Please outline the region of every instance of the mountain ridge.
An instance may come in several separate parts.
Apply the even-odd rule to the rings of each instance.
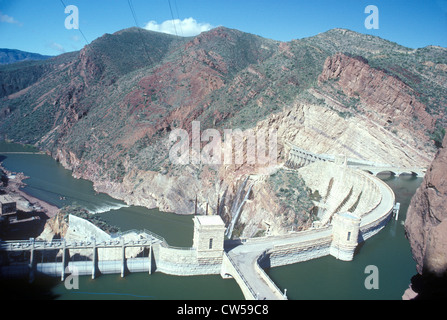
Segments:
[[[376,37],[339,29],[326,32],[310,38],[281,42],[223,27],[219,27],[194,37],[185,38],[132,28],[104,35],[80,51],[36,64],[47,68],[32,79],[6,91],[0,99],[0,137],[15,141],[34,144],[73,171],[74,176],[93,181],[97,190],[108,193],[129,203],[184,214],[191,213],[196,195],[202,204],[215,202],[224,189],[227,195],[225,205],[230,207],[241,176],[255,174],[263,168],[251,165],[210,167],[191,165],[181,168],[169,162],[169,134],[177,128],[191,132],[191,121],[200,121],[202,130],[213,128],[222,132],[226,129],[252,129],[257,132],[275,129],[278,133],[278,163],[284,163],[286,140],[315,153],[345,154],[350,157],[402,166],[426,166],[436,150],[432,140],[442,140],[447,100],[447,56],[443,50],[428,48],[415,51]],[[251,205],[243,219],[261,211],[267,219],[278,219],[279,213]],[[0,82],[6,78],[23,79],[20,68],[12,70],[0,67]],[[292,222],[278,222],[277,233],[285,232]],[[270,190],[268,186],[258,186],[255,190]],[[254,234],[259,230],[260,226],[250,226]],[[272,197],[274,192],[264,192]]]
[[[45,60],[51,58],[53,57],[48,55],[43,55],[36,53],[28,52],[16,49],[2,48],[0,48],[0,65],[15,63],[21,62],[24,61]]]

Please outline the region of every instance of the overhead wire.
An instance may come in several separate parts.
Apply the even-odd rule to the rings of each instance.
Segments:
[[[179,37],[179,35],[177,31],[176,22],[172,7],[171,0],[168,0],[169,7],[172,19],[172,22],[174,27],[174,31],[177,37]],[[177,15],[177,20],[179,21],[179,25],[180,31],[182,35],[182,39],[184,36],[183,31],[179,14],[179,12],[176,0],[174,0],[174,3]],[[182,47],[184,46],[180,46],[181,62],[181,63],[183,70],[185,70],[185,66],[183,64],[183,57],[184,57],[186,53],[184,48]]]
[[[171,3],[171,2],[172,1],[168,0],[169,7],[172,19],[172,22],[174,27],[174,31],[177,37],[178,37],[178,35],[176,27],[176,23],[172,8]]]
[[[77,28],[77,29],[81,34],[87,45],[88,47],[90,44],[90,43],[87,39],[85,35],[82,31],[78,23]],[[60,1],[63,6],[65,10],[67,7],[63,0],[60,0]]]
[[[153,68],[155,67],[155,63],[150,53],[145,41],[138,22],[137,17],[134,6],[133,5],[132,0],[127,0],[130,10],[139,34],[140,40],[143,46],[144,50],[145,53]],[[159,78],[158,73],[154,70],[153,69],[153,74],[155,78],[155,83],[159,83]],[[155,90],[155,88],[152,89]]]
[[[145,53],[150,61],[151,61],[151,64],[154,65],[154,62],[151,56],[144,40],[144,38],[141,32],[141,29],[139,25],[133,4],[131,0],[129,0],[127,1],[136,26],[140,37],[140,40],[142,43]]]
[[[155,63],[144,40],[144,38],[139,25],[135,9],[133,5],[132,0],[127,0],[128,5],[130,9],[131,13],[139,34],[140,40],[142,44],[145,54],[152,65],[155,66]],[[180,37],[178,33],[172,4],[170,0],[168,0],[169,8],[174,28],[174,31],[177,37]],[[78,24],[77,29],[82,36],[86,44],[86,48],[92,49],[88,40],[84,33]],[[176,0],[174,3],[179,22],[180,21],[179,12]],[[67,6],[63,0],[60,0],[60,2],[66,11]],[[180,23],[179,27],[183,38],[183,31]],[[158,76],[156,72],[154,72],[155,77],[158,79]],[[184,54],[183,49],[181,51],[182,57]]]
[[[177,7],[177,2],[178,1],[174,0],[175,9],[176,11],[178,20],[181,22],[179,14],[178,5]],[[184,37],[182,25],[180,22],[180,30],[182,37]]]

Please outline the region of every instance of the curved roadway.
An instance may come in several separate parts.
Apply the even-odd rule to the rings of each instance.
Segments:
[[[228,254],[234,262],[252,288],[257,294],[259,300],[264,300],[279,299],[272,290],[257,272],[255,268],[256,261],[263,253],[272,249],[276,246],[297,244],[315,241],[319,239],[331,236],[332,232],[332,228],[327,228],[316,232],[306,232],[298,233],[294,236],[267,237],[263,239],[250,240],[233,248],[227,250]],[[386,219],[391,213],[394,207],[395,201],[395,196],[392,190],[386,183],[375,177],[369,176],[377,184],[382,195],[382,199],[379,205],[362,218],[360,228],[366,228],[376,222]]]

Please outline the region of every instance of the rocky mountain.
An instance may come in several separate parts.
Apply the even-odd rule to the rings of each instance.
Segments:
[[[309,218],[309,203],[298,201],[306,191],[304,187],[288,198],[280,190],[291,190],[294,180],[281,173],[274,178],[267,178],[269,174],[278,170],[278,166],[250,164],[233,165],[173,164],[168,157],[173,143],[168,136],[177,128],[191,133],[193,121],[199,121],[202,130],[217,129],[223,135],[225,129],[238,129],[263,133],[276,129],[278,141],[278,165],[284,163],[286,140],[315,153],[344,154],[349,157],[402,166],[428,166],[445,134],[447,95],[447,48],[433,47],[413,50],[379,38],[342,29],[334,29],[314,37],[286,42],[275,41],[236,30],[220,27],[191,38],[184,38],[133,28],[102,36],[80,51],[67,54],[34,64],[29,69],[0,67],[0,83],[3,88],[0,105],[0,137],[15,141],[35,144],[73,171],[73,175],[93,181],[97,190],[111,194],[130,203],[182,214],[192,214],[196,197],[201,213],[210,210],[228,218],[233,204],[243,194],[248,196],[240,220],[252,223],[241,229],[241,235],[249,236],[264,232],[268,223],[275,234],[302,227]],[[232,147],[246,153],[252,142]],[[291,218],[291,211],[300,213],[299,217]],[[281,202],[281,206],[268,205]]]
[[[0,65],[16,63],[19,62],[24,61],[45,60],[50,58],[52,56],[41,55],[36,53],[26,52],[20,50],[12,49],[0,48]]]
[[[4,65],[0,65],[0,99],[29,87],[50,73],[56,71],[58,65],[63,63],[67,59],[71,59],[79,53],[67,53],[53,58],[49,58],[43,61],[40,60],[36,61],[21,61],[21,62]]]
[[[413,256],[417,264],[417,268],[419,275],[412,278],[412,288],[407,293],[407,298],[416,297],[420,299],[431,298],[447,298],[447,213],[446,209],[447,201],[447,135],[444,139],[443,144],[429,168],[422,184],[412,199],[410,206],[408,210],[405,225],[406,233],[411,245]]]
[[[47,64],[42,61],[52,58],[48,56],[11,49],[0,49],[0,98],[23,89],[31,85],[45,74],[51,70]]]

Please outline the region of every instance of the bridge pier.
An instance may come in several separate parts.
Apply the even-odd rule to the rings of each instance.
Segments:
[[[96,239],[93,239],[93,247],[92,252],[93,250],[92,267],[92,279],[94,280],[96,276],[97,264],[97,252],[96,243]]]
[[[148,272],[150,276],[152,273],[152,239],[151,242],[149,249],[149,272]]]
[[[63,242],[62,255],[62,260],[61,277],[61,281],[63,281],[65,280],[65,276],[66,260],[66,242],[64,238]]]
[[[121,278],[124,278],[125,276],[126,262],[125,249],[124,238],[121,238],[122,246],[122,257],[121,274]]]
[[[32,239],[29,239],[32,241],[32,245],[30,250],[30,254],[29,271],[29,281],[30,283],[34,282],[35,276],[35,241],[33,237]]]

